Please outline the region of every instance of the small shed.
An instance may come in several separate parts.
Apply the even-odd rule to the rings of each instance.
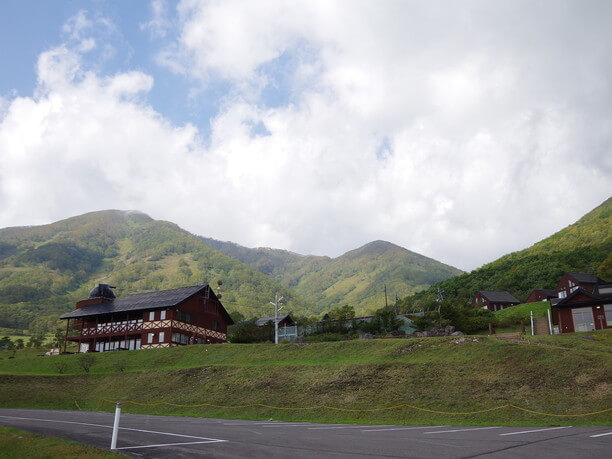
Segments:
[[[291,327],[296,325],[294,321],[289,314],[284,315],[280,315],[277,317],[279,329],[281,327]],[[269,317],[264,317],[260,318],[256,321],[256,325],[261,327],[265,325],[266,323],[270,322],[274,323],[274,315]]]

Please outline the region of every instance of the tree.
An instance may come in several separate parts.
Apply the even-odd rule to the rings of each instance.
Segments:
[[[90,354],[87,353],[79,355],[78,363],[80,367],[84,372],[84,373],[89,374],[91,368],[95,363],[96,360],[94,356]]]
[[[11,344],[11,341],[9,337],[7,336],[5,336],[0,339],[0,350],[6,350],[9,348],[9,344]]]
[[[63,359],[57,359],[53,362],[53,366],[56,371],[60,374],[64,373],[68,367],[68,363],[65,359],[61,358]]]
[[[57,328],[54,334],[54,336],[52,345],[55,346],[60,347],[63,345],[65,338],[65,330],[62,328]]]
[[[347,320],[355,317],[355,311],[353,307],[347,304],[331,309],[328,314],[331,320]]]

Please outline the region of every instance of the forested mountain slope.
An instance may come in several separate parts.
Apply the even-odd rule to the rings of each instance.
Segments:
[[[169,222],[157,221],[140,212],[113,210],[106,210],[77,216],[48,225],[0,229],[0,327],[27,327],[39,316],[58,314],[73,309],[75,301],[84,298],[95,283],[102,282],[114,284],[118,296],[150,290],[164,289],[210,282],[216,290],[218,279],[223,281],[223,303],[230,312],[238,311],[249,317],[270,314],[269,302],[277,292],[288,299],[288,308],[302,314],[314,312],[304,307],[292,292],[253,268],[213,249],[197,237]]]
[[[385,241],[375,241],[335,258],[310,255],[306,256],[282,250],[266,248],[251,249],[232,243],[203,238],[208,244],[220,251],[252,266],[288,287],[319,311],[346,304],[353,306],[361,314],[385,305],[384,288],[386,284],[389,302],[393,304],[396,295],[402,297],[425,288],[436,282],[460,274],[462,271]]]
[[[471,272],[441,282],[422,292],[404,299],[401,306],[406,310],[431,305],[439,289],[446,299],[455,299],[460,304],[465,304],[475,291],[481,289],[492,289],[507,290],[523,302],[534,288],[554,288],[564,272],[583,272],[596,274],[603,279],[612,280],[612,239],[610,232],[612,225],[612,197],[599,206],[585,215],[575,223],[526,249],[508,254]]]

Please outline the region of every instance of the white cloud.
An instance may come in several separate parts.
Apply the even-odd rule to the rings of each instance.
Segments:
[[[148,30],[153,37],[162,38],[166,36],[168,30],[171,26],[171,21],[167,20],[168,15],[166,3],[164,0],[154,0],[151,2],[152,20],[140,24],[140,30]]]
[[[612,36],[602,11],[571,2],[491,4],[487,2],[448,3],[366,2],[183,2],[179,5],[179,38],[164,49],[158,59],[197,85],[229,82],[233,88],[223,96],[222,108],[211,121],[210,139],[203,140],[195,125],[175,126],[145,103],[154,78],[136,70],[105,76],[83,67],[81,40],[43,52],[38,63],[39,88],[34,97],[9,99],[0,130],[0,174],[0,225],[43,222],[101,208],[135,208],[177,223],[193,232],[250,245],[266,245],[304,252],[336,255],[373,239],[385,239],[465,269],[474,267],[506,252],[523,248],[569,223],[609,196],[612,167],[612,121],[610,77]],[[277,87],[292,95],[280,103],[270,104],[264,89]],[[154,16],[165,25],[164,3],[154,4]],[[287,57],[291,62],[281,83],[279,69]]]

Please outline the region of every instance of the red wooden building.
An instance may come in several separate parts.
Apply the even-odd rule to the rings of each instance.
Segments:
[[[558,297],[557,291],[553,289],[534,289],[529,296],[525,302],[527,303],[543,301],[547,301]]]
[[[559,298],[551,300],[553,320],[558,325],[560,333],[588,331],[612,327],[612,285],[594,275],[581,273],[565,273],[557,287]]]
[[[508,292],[504,291],[486,290],[480,290],[476,292],[471,303],[473,307],[477,307],[487,309],[491,311],[495,311],[519,304],[521,302]]]
[[[68,321],[66,330],[76,330],[73,336],[67,336],[65,340],[79,342],[79,352],[100,352],[123,349],[128,350],[167,347],[188,344],[219,343],[226,341],[227,328],[233,321],[209,285],[203,285],[129,295],[121,298],[116,298],[110,286],[106,284],[100,284],[90,292],[89,298],[76,303],[77,309],[60,317]]]
[[[557,285],[556,290],[560,299],[564,298],[568,296],[579,288],[591,293],[599,293],[599,287],[607,282],[592,274],[583,273],[567,272],[563,276]]]

